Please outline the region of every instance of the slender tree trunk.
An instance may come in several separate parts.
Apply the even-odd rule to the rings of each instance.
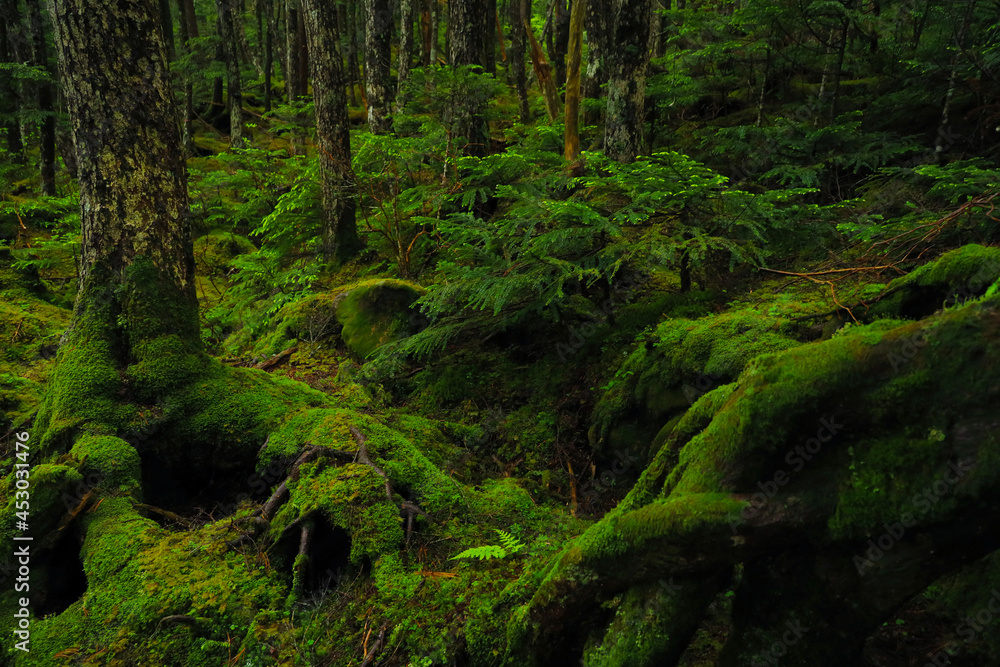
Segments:
[[[15,163],[24,163],[26,159],[19,115],[23,106],[22,87],[6,70],[0,70],[0,112],[11,115],[11,119],[4,122],[8,154]],[[14,0],[0,0],[0,11],[6,19],[0,22],[0,57],[5,62],[23,62],[27,48],[17,4]]]
[[[570,16],[570,11],[567,7],[567,0],[554,0],[552,34],[553,32],[552,47],[549,51],[550,62],[554,65],[554,81],[557,89],[562,88],[566,82]]]
[[[42,194],[52,196],[56,194],[55,168],[56,150],[56,123],[54,103],[55,91],[52,81],[41,81],[36,83],[36,89],[38,108],[44,117],[39,126],[40,168]],[[32,40],[31,47],[33,64],[47,72],[54,81],[55,76],[48,64],[48,53],[40,5],[43,0],[26,0],[26,5]]]
[[[264,37],[264,98],[263,103],[265,114],[271,110],[272,96],[272,77],[274,58],[273,48],[274,38],[273,40],[275,22],[273,0],[261,0],[262,5]]]
[[[485,0],[452,0],[449,4],[449,32],[450,36],[449,57],[453,67],[476,65],[485,69],[486,60],[493,53],[487,50],[489,42],[484,36],[493,34],[494,15],[489,13],[489,3]],[[470,95],[463,110],[457,129],[458,134],[466,140],[465,153],[472,155],[484,155],[488,153],[490,136],[488,122],[485,116],[485,101],[474,95]]]
[[[391,110],[391,89],[389,79],[390,74],[391,44],[393,17],[388,0],[365,0],[365,84],[368,107],[368,120],[370,129],[373,134],[385,134],[392,131]]]
[[[358,59],[356,17],[356,7],[358,0],[348,0],[345,10],[346,20],[346,29],[347,71],[346,81],[349,91],[350,104],[357,107],[359,102],[355,87],[360,80]]]
[[[170,8],[169,0],[159,0],[159,4],[160,20],[163,32],[168,63],[174,61],[175,57],[175,44],[173,26],[173,21]]]
[[[431,8],[430,35],[430,41],[429,64],[432,65],[437,63],[439,58],[440,20],[440,6],[437,0],[428,0]]]
[[[554,121],[559,115],[559,96],[553,78],[551,65],[546,60],[541,47],[534,35],[529,23],[525,21],[524,26],[529,40],[534,71],[545,101],[548,116],[550,121]]]
[[[581,81],[582,40],[587,0],[573,0],[573,5],[570,26],[566,92],[565,99],[565,157],[568,162],[573,163],[577,161],[580,156],[579,120]]]
[[[291,102],[304,93],[299,76],[299,54],[302,46],[299,40],[298,24],[299,18],[299,5],[298,0],[285,0],[285,23],[286,45],[285,54],[287,59],[285,67],[285,80],[287,100]]]
[[[632,162],[641,150],[645,115],[645,82],[648,59],[650,0],[615,0],[615,21],[612,42],[615,46],[610,58],[605,139],[605,154],[619,162]]]
[[[239,52],[234,29],[234,24],[237,18],[235,7],[236,0],[217,0],[217,8],[219,20],[221,42],[223,46],[224,60],[227,70],[227,109],[230,120],[230,146],[240,148],[245,146],[242,112],[242,86],[240,70]]]
[[[398,78],[396,98],[396,108],[398,112],[405,103],[403,92],[404,87],[409,77],[410,66],[413,58],[414,11],[413,0],[400,0],[400,38],[397,70]]]
[[[193,253],[184,156],[180,146],[175,107],[156,6],[152,0],[52,0],[49,5],[53,16],[56,50],[64,73],[63,83],[78,159],[82,236],[80,283],[73,324],[67,334],[56,372],[83,362],[103,371],[102,363],[113,358],[120,364],[139,363],[153,348],[166,357],[155,361],[170,369],[169,357],[202,349],[195,290]],[[131,397],[143,399],[144,381],[141,365],[126,373],[122,367],[121,378],[128,377]],[[103,391],[87,384],[78,391]]]
[[[297,35],[297,41],[300,46],[296,63],[298,70],[297,76],[299,88],[299,95],[304,96],[308,94],[309,82],[309,54],[305,28],[305,21],[301,11],[301,3],[296,23]]]
[[[509,0],[509,11],[511,46],[508,58],[509,67],[518,99],[521,122],[525,124],[531,121],[531,116],[527,88],[526,53],[526,31],[525,24],[531,12],[531,0]]]
[[[432,4],[435,0],[418,0],[420,3],[421,57],[421,65],[426,68],[430,65],[432,48],[431,41],[431,32]]]
[[[179,22],[178,22],[181,39],[181,47],[185,54],[190,54],[191,50],[190,41],[194,38],[199,36],[197,21],[192,0],[177,0]],[[194,115],[193,92],[193,85],[189,78],[184,82],[184,108],[181,126],[182,146],[186,155],[193,155],[193,137],[192,126]]]
[[[213,91],[211,115],[210,118],[214,124],[224,112],[225,108],[224,89],[224,81],[223,77],[215,77],[213,80]],[[216,47],[215,59],[225,67],[225,48],[221,37],[222,29],[217,16],[216,19],[216,34],[220,36],[220,40]]]
[[[339,36],[335,8],[325,0],[302,0],[309,49],[321,173],[321,189],[323,212],[323,252],[328,260],[345,261],[360,251],[360,241],[357,234],[355,216],[354,182],[351,167],[351,151],[346,99],[342,70],[342,62],[338,44]]]
[[[608,42],[613,25],[613,15],[607,2],[589,2],[585,24],[588,51],[587,71],[583,87],[583,97],[592,100],[599,100],[604,97],[602,88],[607,81],[609,47]],[[584,125],[598,125],[602,115],[597,104],[593,104],[584,109]]]

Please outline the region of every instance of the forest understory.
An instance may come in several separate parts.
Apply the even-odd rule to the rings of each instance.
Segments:
[[[322,0],[0,0],[0,566],[1,664],[14,666],[205,667],[657,666],[861,665],[880,667],[1000,665],[1000,35],[997,2],[921,0],[722,1]]]

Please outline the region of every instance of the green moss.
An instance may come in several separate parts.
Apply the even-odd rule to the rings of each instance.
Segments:
[[[118,492],[126,494],[138,493],[141,486],[141,459],[133,446],[116,437],[84,435],[74,445],[70,453],[81,462],[80,473],[86,476],[94,475],[100,480],[98,488],[105,492]]]
[[[761,354],[794,348],[802,343],[795,339],[790,325],[780,319],[764,317],[750,311],[723,314],[698,320],[668,320],[660,324],[655,331],[644,338],[607,385],[594,410],[589,434],[592,446],[601,451],[627,451],[645,456],[646,449],[658,430],[672,417],[684,411],[705,392],[735,379],[750,361]]]
[[[360,359],[367,358],[378,346],[412,333],[416,328],[415,314],[410,307],[424,292],[423,288],[413,284],[397,280],[369,280],[344,288],[338,296],[335,303],[337,320],[343,327],[341,335],[347,347]]]
[[[214,230],[194,240],[194,254],[198,273],[225,276],[229,271],[232,259],[240,255],[255,252],[257,248],[247,238],[226,230]]]

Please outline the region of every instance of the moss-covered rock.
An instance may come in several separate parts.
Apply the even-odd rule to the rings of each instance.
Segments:
[[[334,302],[337,320],[342,326],[341,334],[345,344],[359,359],[364,359],[380,346],[415,332],[420,327],[421,319],[411,305],[425,292],[422,287],[402,281],[386,279],[365,281],[348,287],[339,293]]]
[[[672,319],[664,321],[652,333],[641,336],[638,347],[624,362],[607,385],[594,410],[589,435],[592,447],[602,453],[617,451],[639,456],[644,460],[653,453],[648,451],[653,438],[670,419],[682,413],[702,395],[714,388],[733,381],[750,361],[761,354],[789,349],[801,344],[791,323],[781,319],[765,317],[750,311],[738,311],[696,320]]]

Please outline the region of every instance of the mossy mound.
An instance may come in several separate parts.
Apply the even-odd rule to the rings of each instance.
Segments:
[[[197,272],[203,275],[226,275],[231,268],[232,260],[237,256],[254,252],[256,248],[250,240],[231,231],[215,230],[194,240],[194,253]]]
[[[361,282],[343,289],[334,301],[337,321],[342,325],[341,337],[350,351],[360,359],[366,358],[381,345],[414,333],[421,327],[422,319],[411,306],[424,292],[424,288],[401,280],[379,279]]]
[[[71,319],[71,312],[42,300],[21,274],[4,265],[0,270],[0,337],[5,343],[0,354],[0,430],[6,432],[12,425],[21,421],[36,408],[40,400],[43,387],[52,371],[59,339]]]
[[[647,458],[648,449],[658,431],[674,417],[678,416],[709,390],[732,381],[752,359],[762,354],[789,349],[802,344],[795,336],[801,334],[786,320],[766,317],[752,311],[737,311],[695,320],[671,319],[663,322],[652,333],[641,336],[637,349],[627,358],[607,385],[594,410],[589,433],[591,444],[597,452],[619,451]]]
[[[882,317],[917,319],[924,317],[940,309],[981,296],[1000,278],[1000,248],[970,244],[946,253],[936,260],[892,281],[887,288],[886,295],[870,308],[865,317],[869,320]]]

